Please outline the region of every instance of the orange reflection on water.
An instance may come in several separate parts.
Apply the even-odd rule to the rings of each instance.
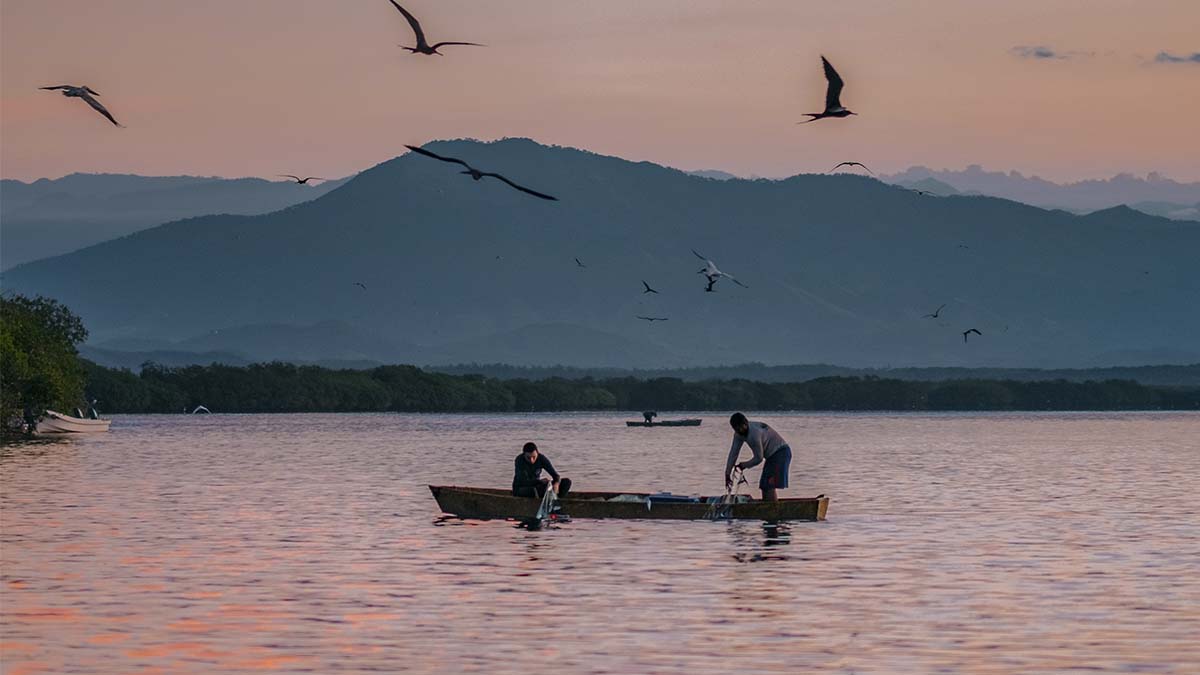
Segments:
[[[94,644],[113,644],[125,641],[130,638],[130,634],[120,633],[103,633],[88,637],[87,642]]]

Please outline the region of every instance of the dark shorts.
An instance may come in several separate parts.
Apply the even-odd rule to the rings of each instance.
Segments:
[[[788,487],[788,474],[791,457],[790,447],[785,445],[765,460],[759,484],[760,489],[774,488],[779,489],[784,489]]]

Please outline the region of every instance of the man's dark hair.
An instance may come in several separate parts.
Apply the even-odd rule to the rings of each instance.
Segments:
[[[729,421],[732,428],[736,428],[744,424],[749,423],[746,417],[742,412],[737,412],[732,414]]]
[[[522,451],[525,455],[533,452],[538,449],[535,443],[532,442],[528,442],[523,445]]]

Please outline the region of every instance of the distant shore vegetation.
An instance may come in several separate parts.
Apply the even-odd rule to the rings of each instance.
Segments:
[[[0,408],[5,422],[52,408],[68,411],[95,398],[105,413],[181,413],[203,406],[218,413],[393,412],[519,412],[653,410],[944,411],[1200,410],[1200,386],[1147,385],[1126,378],[1089,381],[992,379],[908,380],[874,376],[827,376],[792,382],[772,382],[744,379],[685,380],[677,377],[585,377],[501,378],[475,374],[449,374],[406,365],[386,365],[367,370],[337,369],[277,362],[237,366],[221,365],[166,367],[147,361],[138,372],[105,367],[80,358],[75,348],[88,337],[83,322],[65,306],[52,299],[9,294],[0,298]]]
[[[368,370],[339,370],[277,362],[239,367],[218,365],[166,368],[147,362],[139,373],[87,363],[88,394],[103,402],[99,407],[109,413],[180,413],[202,405],[214,412],[236,413],[303,412],[514,412],[656,410],[945,411],[1200,410],[1200,387],[1149,386],[1128,380],[1073,382],[1064,380],[1030,381],[967,379],[935,382],[866,377],[822,377],[802,382],[784,383],[731,379],[688,382],[677,378],[496,379],[477,375],[451,375],[403,365],[384,366]]]

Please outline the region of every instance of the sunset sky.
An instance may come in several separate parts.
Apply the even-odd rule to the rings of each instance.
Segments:
[[[0,0],[0,174],[24,180],[82,171],[267,177],[286,172],[338,178],[403,153],[403,144],[443,138],[519,136],[688,169],[713,168],[768,177],[823,170],[850,158],[887,173],[918,164],[956,169],[974,163],[1063,181],[1156,171],[1180,180],[1200,181],[1200,37],[1200,3],[1195,0],[1042,0],[1001,2],[858,0],[831,2],[784,0],[404,0],[431,39],[485,42],[487,47],[445,47],[445,56],[411,56],[396,44],[412,44],[412,32],[386,0]],[[847,82],[842,102],[861,116],[796,127],[804,112],[821,110],[825,85],[818,58],[828,56]],[[126,129],[115,128],[81,102],[36,87],[67,83],[90,85]]]

